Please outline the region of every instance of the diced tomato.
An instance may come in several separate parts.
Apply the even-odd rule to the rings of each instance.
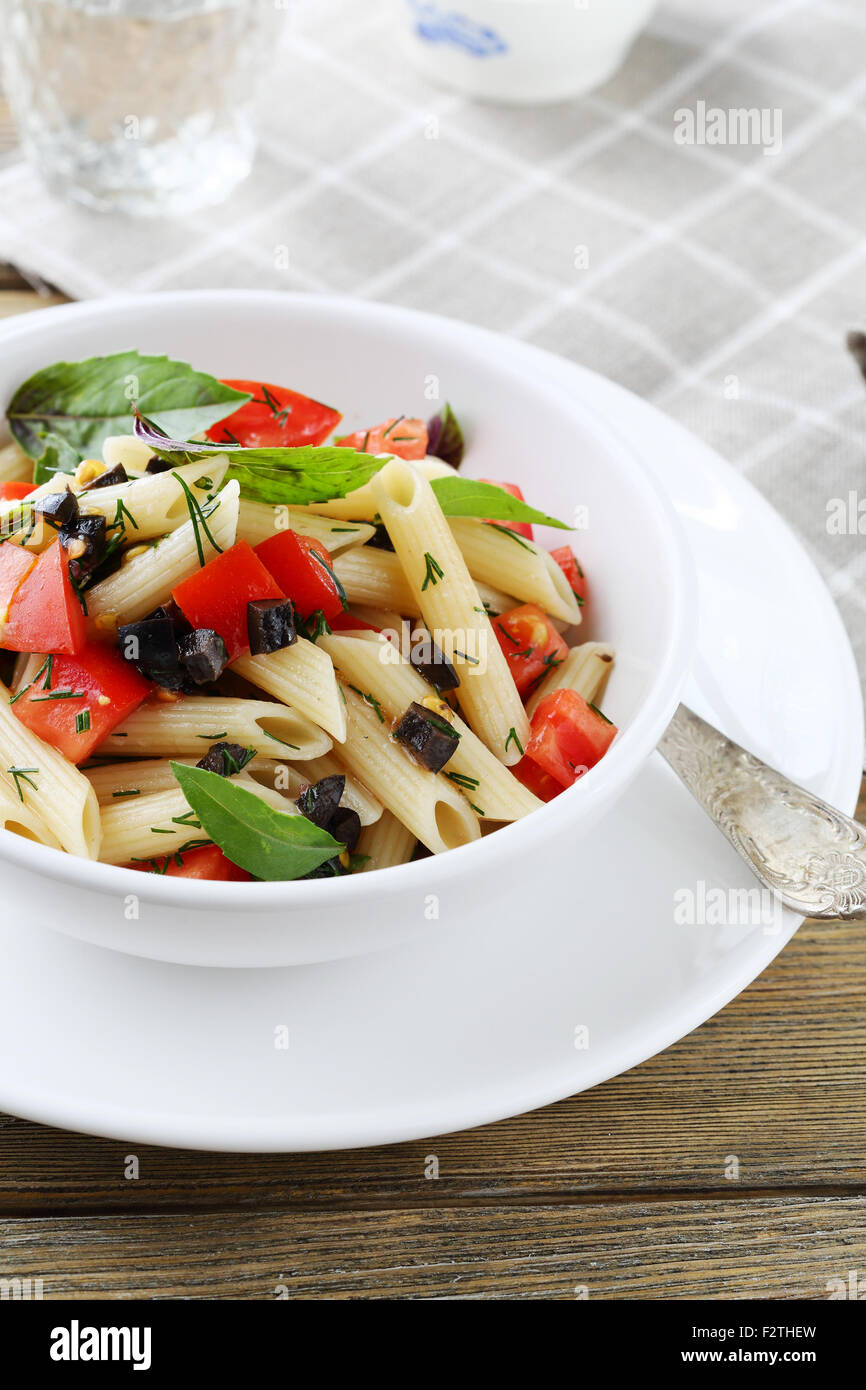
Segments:
[[[585,604],[587,592],[587,583],[585,574],[571,548],[566,545],[550,551],[551,557],[562,570],[581,607]]]
[[[334,632],[365,630],[381,633],[382,629],[347,612],[341,612],[328,622]]]
[[[545,696],[539,703],[532,718],[530,738],[523,763],[531,762],[563,788],[568,787],[600,760],[611,744],[617,732],[616,727],[574,690],[562,689]]]
[[[37,556],[18,545],[4,541],[0,546],[0,625],[5,620],[7,612],[20,586],[37,562]]]
[[[251,399],[232,414],[209,429],[206,434],[212,441],[236,443],[249,448],[312,446],[321,444],[343,418],[339,412],[311,398],[290,389],[254,380],[231,380],[222,382],[228,387],[251,394]]]
[[[252,876],[229,860],[216,845],[209,845],[185,852],[180,857],[182,862],[178,864],[175,858],[166,856],[151,862],[130,862],[124,866],[134,870],[164,872],[166,877],[178,877],[202,880],[252,882]],[[166,857],[169,861],[166,868]]]
[[[48,652],[74,654],[81,650],[85,641],[85,616],[70,579],[67,553],[59,541],[54,541],[38,558],[36,563],[15,592],[0,642],[3,648],[20,652]]]
[[[529,540],[533,540],[533,529],[530,523],[509,521],[496,519],[494,524],[500,527],[511,530]],[[489,479],[480,480],[502,489],[511,496],[521,501],[525,501],[521,488],[516,484]]]
[[[306,619],[319,609],[329,624],[345,611],[345,594],[334,573],[332,557],[325,547],[318,541],[285,529],[255,547],[255,553],[270,573],[285,595],[292,600],[301,618]]]
[[[23,482],[19,481],[6,481],[0,483],[0,501],[9,501],[22,499],[30,494],[38,485],[34,483]]]
[[[212,559],[202,568],[176,586],[172,592],[173,599],[194,628],[213,629],[224,639],[230,662],[248,651],[247,607],[248,601],[281,598],[284,593],[263,563],[246,541],[240,541],[228,550]]]
[[[493,620],[493,628],[521,696],[526,697],[537,683],[567,657],[568,647],[546,614],[535,604],[524,604],[500,615]]]
[[[48,671],[12,704],[13,712],[24,725],[75,764],[85,761],[110,732],[138,707],[151,692],[152,687],[114,648],[98,642],[90,642],[75,655],[54,654]]]
[[[548,802],[563,792],[565,788],[531,759],[525,756],[510,770],[520,781],[542,801]]]
[[[402,416],[388,419],[366,431],[362,430],[336,439],[337,445],[373,455],[392,454],[408,460],[418,460],[424,458],[427,450],[428,434],[425,422],[421,419]]]

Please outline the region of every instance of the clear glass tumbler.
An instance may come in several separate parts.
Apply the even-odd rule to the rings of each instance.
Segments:
[[[5,88],[25,152],[52,192],[100,209],[147,215],[183,212],[222,201],[250,171],[255,149],[253,102],[267,78],[289,10],[288,0],[0,0],[0,52]]]

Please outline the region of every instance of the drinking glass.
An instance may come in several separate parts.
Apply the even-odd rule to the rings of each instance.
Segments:
[[[25,153],[52,192],[98,209],[148,215],[182,212],[221,201],[250,171],[255,149],[253,97],[264,89],[289,9],[288,0],[0,0],[0,50],[5,88]]]

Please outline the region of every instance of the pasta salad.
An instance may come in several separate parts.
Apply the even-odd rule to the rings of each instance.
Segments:
[[[598,707],[615,655],[604,642],[575,642],[587,600],[587,579],[568,544],[547,550],[534,539],[533,525],[565,526],[527,503],[515,484],[463,476],[463,429],[447,404],[429,420],[400,416],[342,435],[340,412],[296,391],[260,381],[216,379],[183,363],[130,351],[42,369],[21,385],[6,409],[12,442],[0,450],[0,826],[70,854],[168,876],[241,881],[330,877],[385,868],[469,843],[560,795],[603,757],[618,731]]]

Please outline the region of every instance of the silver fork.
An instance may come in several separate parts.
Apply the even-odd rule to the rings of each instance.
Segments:
[[[866,829],[739,746],[689,709],[680,704],[658,747],[673,770],[762,882],[786,906],[803,916],[866,922]]]

